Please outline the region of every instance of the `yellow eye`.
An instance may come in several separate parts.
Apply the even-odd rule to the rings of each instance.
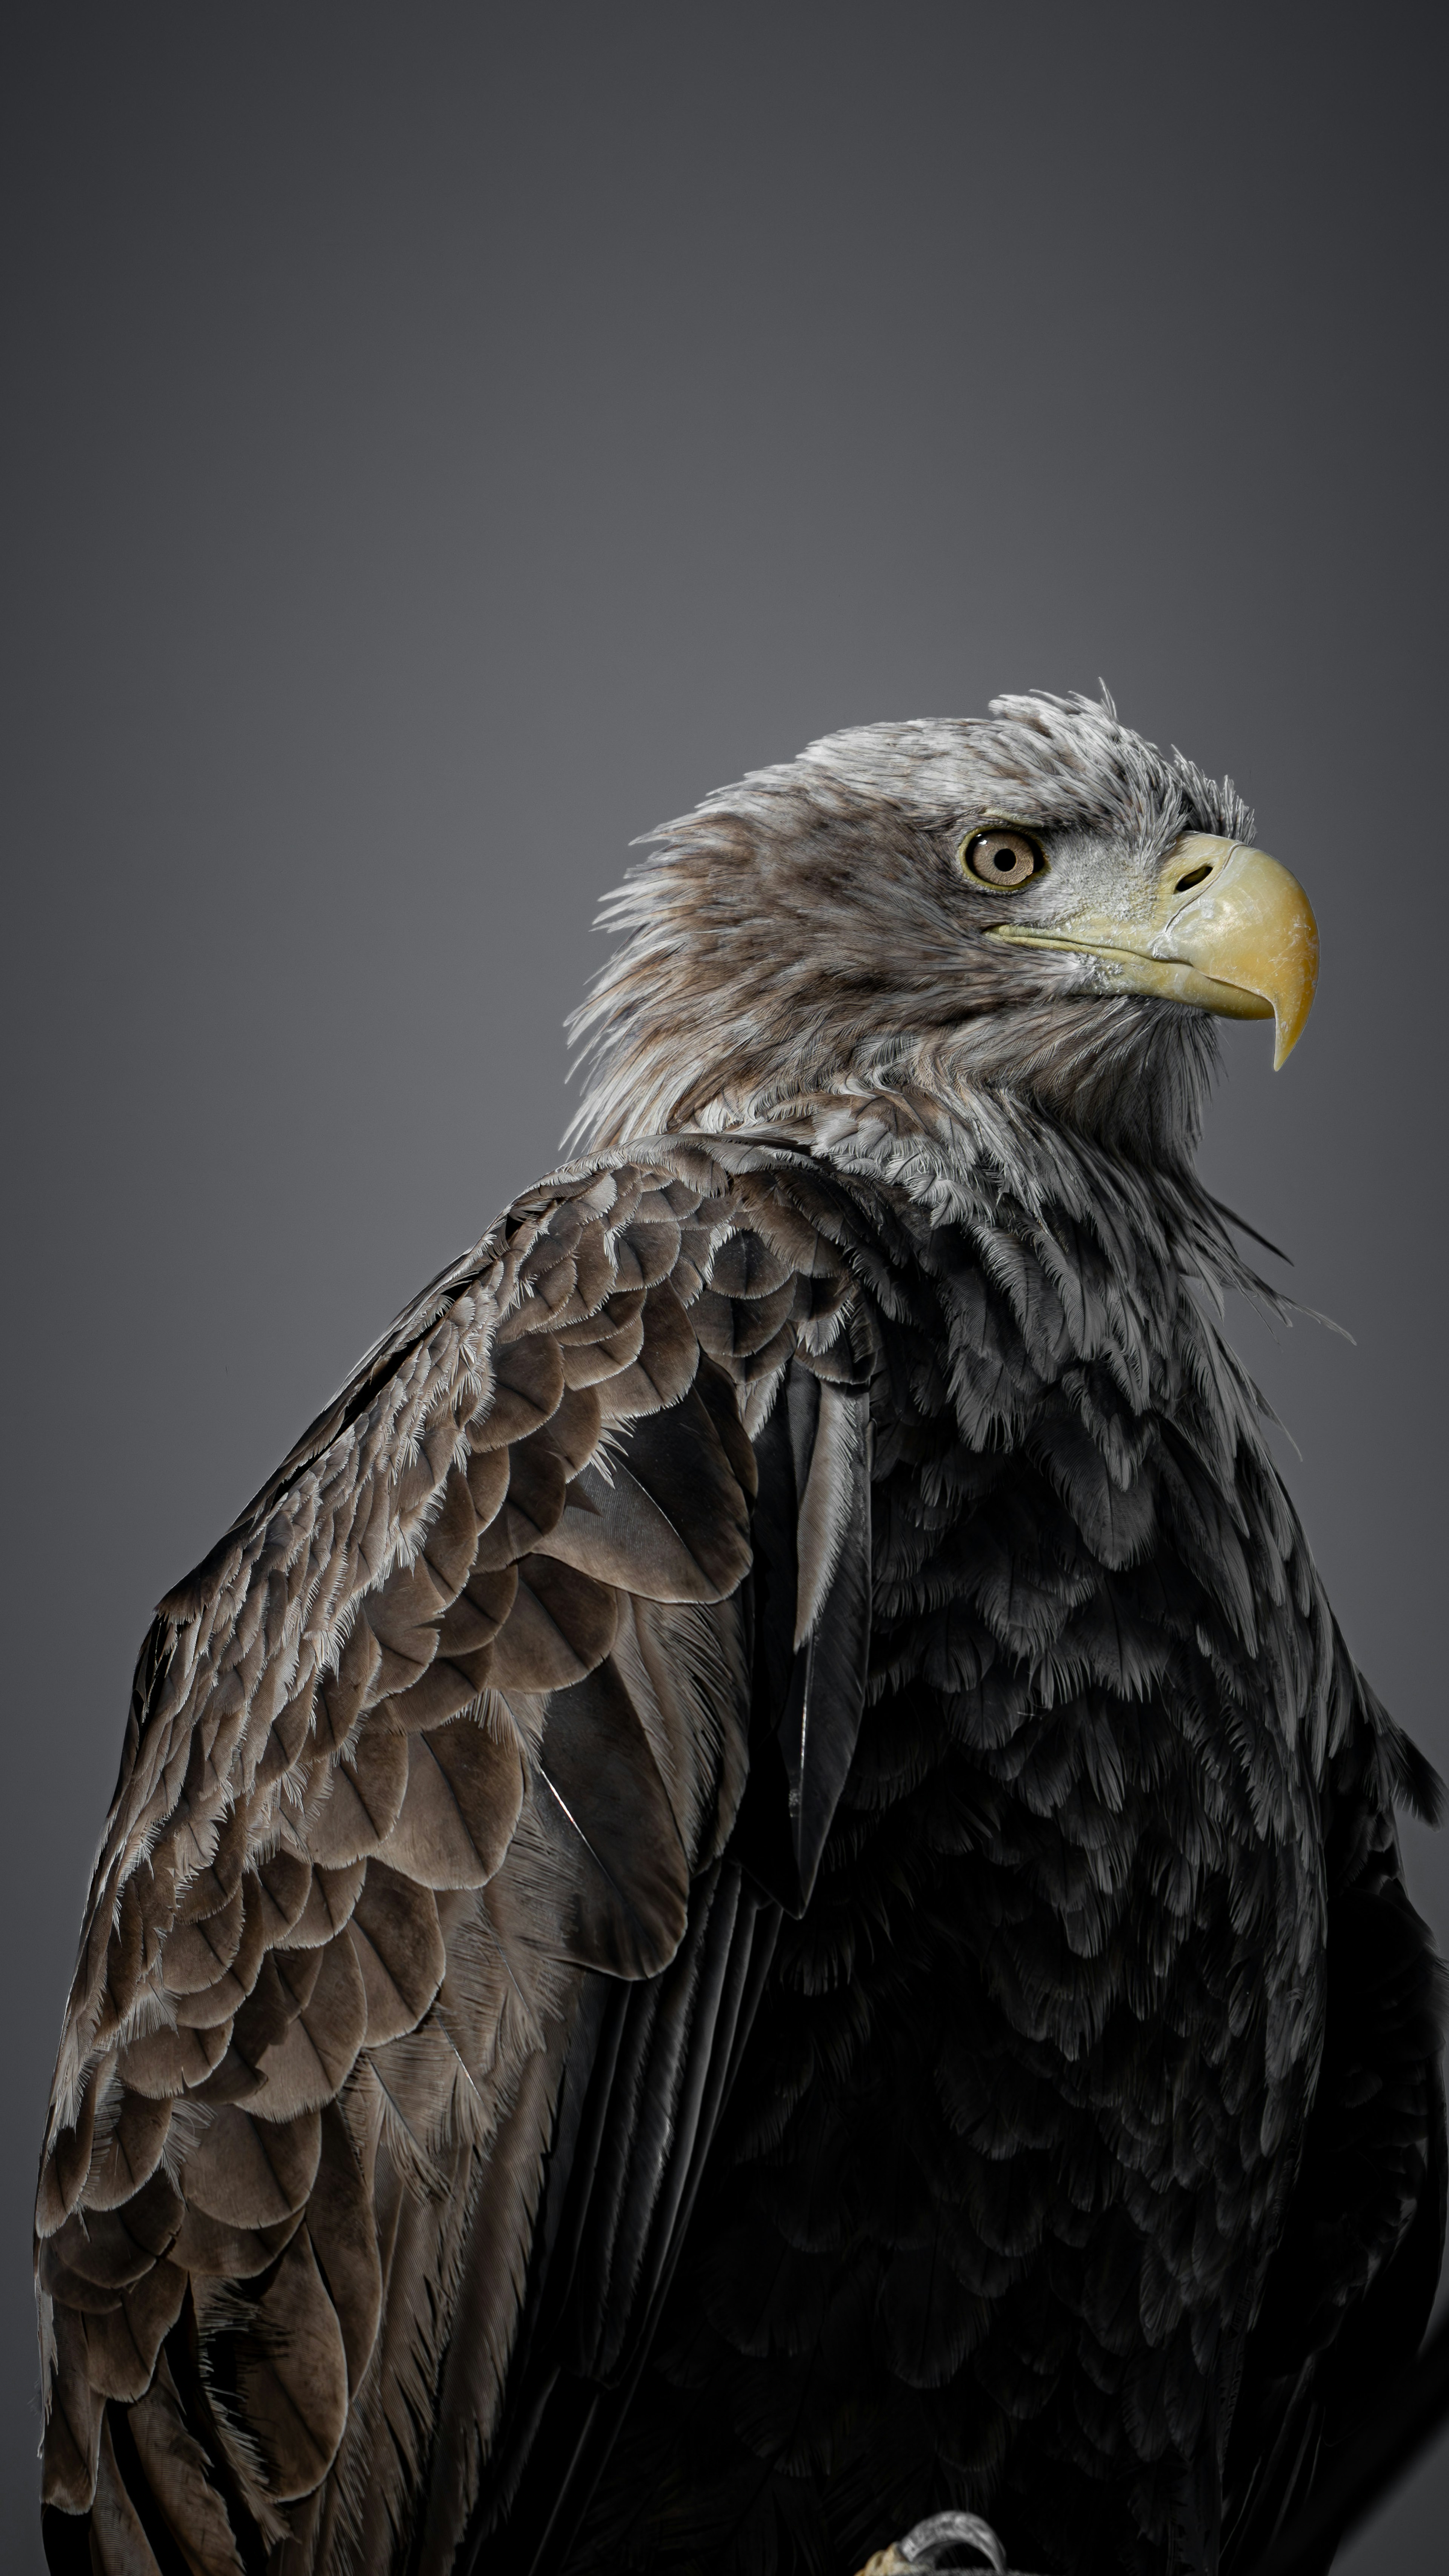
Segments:
[[[1015,890],[1046,870],[1046,862],[1038,845],[1027,835],[1017,830],[985,829],[964,840],[958,851],[959,864],[967,879],[996,889]]]

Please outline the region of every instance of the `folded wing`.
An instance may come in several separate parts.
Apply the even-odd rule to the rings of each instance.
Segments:
[[[707,1154],[696,1144],[572,1173],[524,1202],[404,1318],[204,1566],[164,1604],[144,1648],[61,2044],[36,2212],[51,2566],[149,2576],[178,2562],[213,2576],[259,2567],[385,2569],[420,2524],[428,2569],[494,2540],[521,2569],[586,2499],[643,2356],[784,1905],[804,1903],[859,1721],[868,1622],[867,1389],[873,1324],[851,1257],[863,1221],[842,1187],[784,1152]]]

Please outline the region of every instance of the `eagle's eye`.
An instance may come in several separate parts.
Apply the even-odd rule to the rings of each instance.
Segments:
[[[1046,862],[1038,845],[1025,833],[1013,830],[988,829],[977,832],[962,843],[957,855],[964,876],[983,885],[1008,890],[1017,889],[1045,870]]]

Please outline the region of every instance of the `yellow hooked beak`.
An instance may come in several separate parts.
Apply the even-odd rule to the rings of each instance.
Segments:
[[[1319,946],[1316,922],[1306,894],[1291,873],[1263,851],[1216,836],[1192,833],[1182,836],[1162,863],[1151,912],[1144,920],[1087,910],[1049,930],[1008,923],[995,926],[989,935],[1012,944],[1086,953],[1099,960],[1115,988],[1171,998],[1225,1016],[1276,1020],[1275,1070],[1282,1066],[1305,1026],[1316,988]]]

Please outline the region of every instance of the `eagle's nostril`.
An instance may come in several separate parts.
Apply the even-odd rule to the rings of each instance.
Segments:
[[[1175,891],[1183,892],[1199,884],[1211,874],[1211,864],[1204,863],[1184,874],[1177,882]]]

